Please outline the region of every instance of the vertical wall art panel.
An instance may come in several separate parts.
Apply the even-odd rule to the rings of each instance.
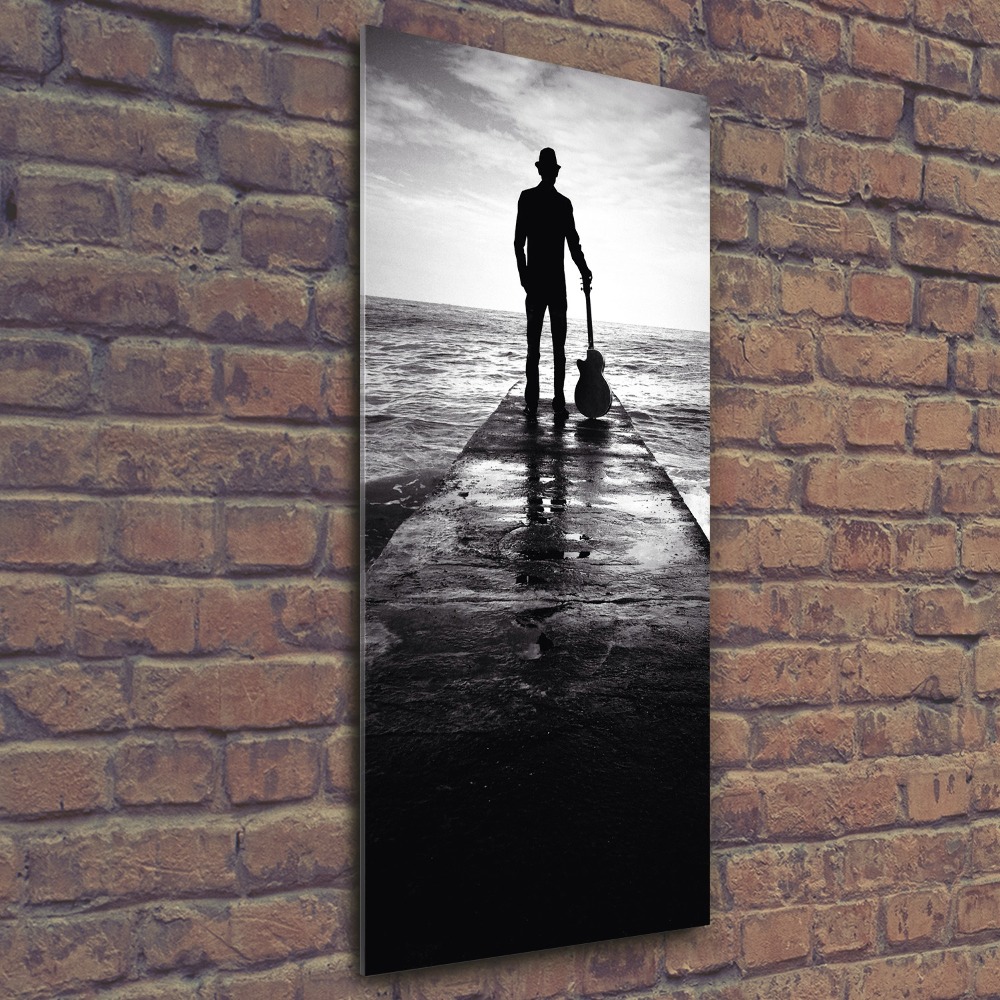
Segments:
[[[362,947],[368,974],[696,925],[708,922],[708,471],[709,129],[707,101],[697,96],[481,50],[367,28],[363,42],[364,585]]]

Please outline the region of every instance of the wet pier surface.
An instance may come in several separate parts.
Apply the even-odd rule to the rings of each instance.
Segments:
[[[540,410],[537,421],[526,419],[515,388],[471,439],[439,488],[397,531],[366,574],[363,879],[363,929],[366,972],[373,973],[706,923],[708,903],[708,550],[704,534],[616,401],[605,419],[585,422],[576,412],[563,422]]]

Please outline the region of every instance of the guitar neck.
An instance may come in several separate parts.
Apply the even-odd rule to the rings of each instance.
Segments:
[[[586,305],[587,324],[588,336],[588,349],[593,350],[594,346],[590,293],[590,289],[584,286]]]

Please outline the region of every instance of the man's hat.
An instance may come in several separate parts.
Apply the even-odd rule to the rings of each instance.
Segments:
[[[548,166],[555,167],[559,166],[556,160],[556,152],[551,148],[547,147],[540,150],[539,157],[535,164],[536,167]]]

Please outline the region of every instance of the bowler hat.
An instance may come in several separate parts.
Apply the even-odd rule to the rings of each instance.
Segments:
[[[539,158],[534,165],[537,167],[548,166],[557,167],[559,166],[556,159],[556,153],[552,148],[546,147],[539,152]]]

